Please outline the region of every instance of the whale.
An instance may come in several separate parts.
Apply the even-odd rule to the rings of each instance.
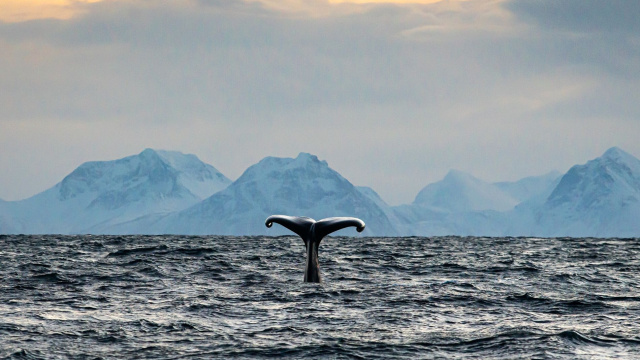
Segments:
[[[306,264],[304,276],[304,282],[316,283],[320,283],[321,280],[318,257],[318,249],[320,243],[324,237],[336,231],[349,227],[356,227],[357,232],[361,232],[365,229],[365,224],[362,220],[352,217],[335,217],[327,218],[317,221],[309,217],[280,215],[272,215],[267,218],[265,222],[266,228],[271,228],[274,223],[280,224],[289,230],[295,233],[303,239],[306,249]]]

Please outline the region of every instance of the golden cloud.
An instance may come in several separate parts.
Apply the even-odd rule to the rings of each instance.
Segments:
[[[96,2],[104,1],[106,0],[0,0],[0,21],[9,22],[18,22],[30,20],[51,18],[54,19],[68,19],[87,10],[83,5]],[[296,11],[309,11],[312,13],[321,10],[323,1],[287,0],[235,0],[240,1],[260,2],[271,8],[285,12]],[[430,4],[440,2],[444,0],[325,0],[324,5],[353,4]]]
[[[18,22],[30,20],[51,18],[56,19],[68,19],[83,11],[81,5],[88,3],[98,2],[103,0],[0,0],[0,21],[9,22]]]
[[[400,4],[430,4],[439,2],[444,0],[329,0],[329,3],[334,4],[347,3],[360,4],[377,3]]]

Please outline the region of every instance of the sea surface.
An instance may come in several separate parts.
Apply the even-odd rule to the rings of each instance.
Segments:
[[[364,238],[332,237],[324,239],[320,247],[321,284],[303,283],[304,244],[294,237],[76,236],[0,236],[0,359],[227,359],[234,358],[421,359],[441,358],[450,359],[640,359],[640,239],[500,238],[446,237],[424,238]]]

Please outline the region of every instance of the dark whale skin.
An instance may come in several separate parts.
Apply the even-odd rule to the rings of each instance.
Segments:
[[[318,252],[319,245],[323,238],[331,233],[351,226],[356,227],[357,232],[362,232],[365,227],[365,223],[361,219],[350,217],[337,217],[327,218],[317,221],[308,217],[301,217],[282,215],[272,215],[266,219],[265,224],[269,229],[273,223],[277,223],[285,227],[300,236],[303,240],[305,244],[307,257],[304,278],[304,282],[321,283],[321,278],[319,269]]]

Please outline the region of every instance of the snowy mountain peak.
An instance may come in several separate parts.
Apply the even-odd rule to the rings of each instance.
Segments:
[[[197,169],[201,169],[207,167],[207,164],[203,163],[198,157],[192,154],[184,154],[180,152],[176,151],[156,150],[150,149],[146,149],[140,154],[153,154],[157,156],[164,162],[174,168],[182,170]]]
[[[300,165],[310,163],[318,164],[319,165],[328,167],[328,163],[325,161],[320,161],[317,156],[312,154],[302,152],[295,158],[295,163]]]
[[[614,160],[628,160],[633,157],[633,156],[619,148],[620,147],[613,147],[604,152],[606,153],[604,153],[601,157],[606,158]]]
[[[194,206],[159,222],[156,231],[161,233],[178,229],[180,233],[201,234],[213,233],[224,234],[287,234],[286,229],[275,228],[268,231],[264,226],[264,219],[271,214],[288,214],[298,216],[307,216],[318,219],[336,216],[351,216],[358,217],[373,225],[367,227],[364,234],[396,234],[395,229],[379,205],[363,194],[347,180],[314,155],[302,153],[295,158],[285,158],[267,157],[247,169],[238,179],[225,189]]]
[[[154,149],[149,148],[145,148],[142,152],[137,155],[143,158],[154,158],[158,157],[158,152]]]
[[[605,152],[601,157],[589,161],[583,165],[575,165],[562,177],[559,183],[547,200],[548,206],[556,206],[562,203],[579,201],[583,205],[573,204],[577,206],[587,206],[597,199],[601,200],[614,193],[636,194],[640,192],[640,160],[618,148],[614,147]]]
[[[626,166],[635,171],[640,171],[640,161],[636,157],[621,149],[617,147],[612,147],[603,154],[599,159],[608,161],[612,162]]]
[[[232,182],[229,179],[212,166],[203,162],[196,156],[192,154],[184,154],[177,151],[155,150],[156,153],[162,161],[178,172],[177,182],[189,189],[190,192],[202,199],[206,198],[228,186]]]
[[[97,161],[84,163],[63,179],[59,185],[60,189],[60,200],[66,200],[87,193],[121,193],[136,188],[140,196],[150,195],[162,197],[184,193],[190,193],[196,198],[201,199],[209,196],[227,186],[231,181],[210,165],[203,163],[195,155],[186,155],[179,152],[149,149],[145,149],[139,154],[112,161]]]
[[[303,161],[312,161],[317,162],[319,161],[317,156],[309,153],[301,152],[300,152],[296,158],[296,160]]]
[[[453,182],[461,184],[480,184],[484,182],[479,179],[468,173],[455,169],[451,169],[446,175],[443,180],[449,182]]]
[[[309,169],[314,168],[318,169],[323,168],[328,168],[328,165],[326,161],[320,161],[317,156],[308,153],[300,152],[296,158],[267,157],[263,159],[257,164],[253,166],[263,171],[286,169],[302,168]]]
[[[640,160],[618,148],[611,148],[600,157],[589,161],[585,164],[573,166],[561,179],[538,213],[538,224],[541,229],[556,229],[551,234],[578,236],[589,234],[593,236],[607,236],[625,234],[636,234],[640,226],[638,222],[640,215]]]
[[[310,182],[311,185],[318,184],[319,179],[324,178],[334,178],[346,183],[346,180],[336,172],[329,167],[326,161],[320,161],[317,156],[305,153],[301,153],[295,158],[267,157],[250,167],[238,178],[237,182],[260,181],[263,183],[299,181],[305,180]]]
[[[147,176],[152,181],[158,183],[165,181],[170,181],[176,176],[168,166],[167,167],[153,151],[145,151],[140,154],[113,161],[97,161],[84,163],[77,168],[63,179],[59,185],[60,189],[60,200],[65,200],[73,198],[82,194],[92,192],[97,193],[125,186],[131,181],[136,182],[143,176]]]
[[[11,204],[14,227],[12,231],[31,233],[49,232],[60,233],[86,232],[99,233],[107,231],[112,225],[130,221],[136,218],[151,214],[164,214],[184,209],[226,187],[231,182],[211,166],[203,163],[194,156],[176,152],[146,149],[138,154],[111,161],[96,161],[83,163],[52,188],[27,199]]]
[[[428,185],[419,192],[414,201],[414,204],[426,207],[448,211],[456,212],[460,212],[482,210],[495,210],[504,211],[512,208],[519,202],[501,190],[497,186],[483,181],[467,173],[457,170],[451,170],[441,181],[434,183]]]

